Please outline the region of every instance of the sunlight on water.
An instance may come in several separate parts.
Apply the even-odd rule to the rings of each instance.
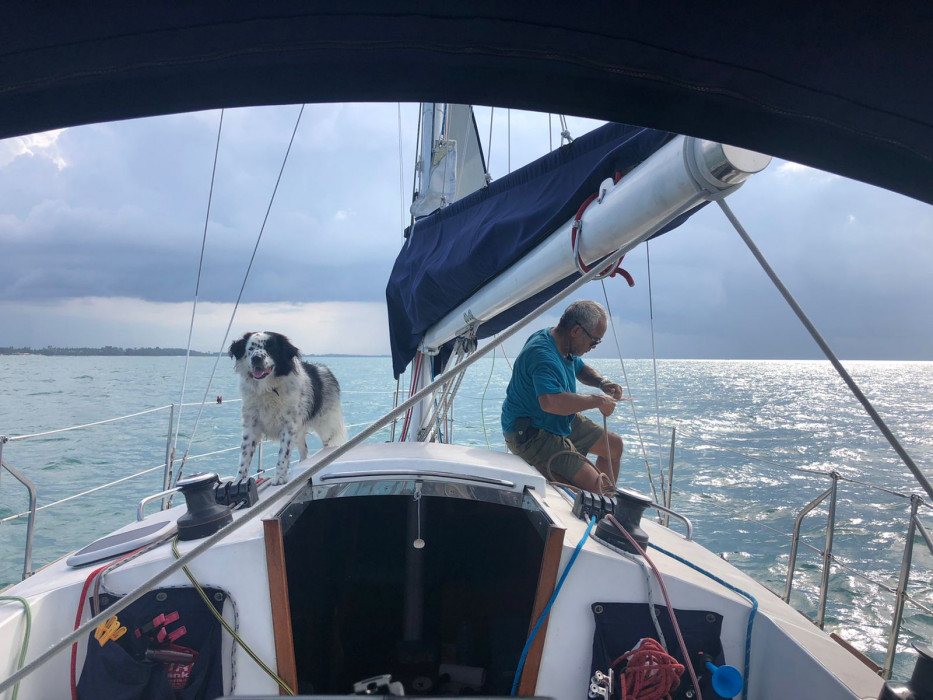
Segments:
[[[910,505],[905,495],[919,492],[910,474],[826,362],[658,361],[659,410],[654,405],[655,388],[651,361],[631,361],[625,368],[635,401],[620,407],[608,422],[626,441],[620,485],[651,493],[645,462],[651,465],[655,487],[659,488],[659,468],[667,474],[672,429],[676,428],[673,507],[694,521],[698,541],[783,595],[793,521],[802,508],[830,487],[830,471],[840,474],[833,552],[839,564],[832,569],[825,625],[881,663],[884,657],[894,597],[865,579],[896,587]],[[37,515],[34,568],[135,518],[136,502],[161,489],[169,422],[167,409],[117,423],[4,444],[3,460],[37,482],[40,506],[144,470],[156,469],[107,490],[66,502]],[[0,357],[0,435],[15,436],[83,424],[179,402],[184,358],[35,357]],[[919,465],[933,464],[933,363],[854,362],[847,367]],[[176,467],[198,422],[185,474],[208,470],[233,476],[238,457],[237,449],[204,457],[195,456],[237,446],[240,432],[238,392],[230,358],[222,357],[203,408],[188,405],[181,412]],[[504,450],[498,416],[510,369],[500,358],[480,361],[462,383],[453,423],[454,442]],[[394,388],[388,358],[324,358],[342,384],[346,419],[352,436],[392,407]],[[804,520],[800,550],[791,601],[812,618],[817,612],[827,509],[825,501]],[[0,586],[20,579],[26,518],[16,518],[0,525]],[[933,610],[933,558],[918,537],[908,594],[921,605]],[[911,641],[933,641],[933,615],[909,602],[899,648],[909,650]],[[26,491],[6,472],[0,476],[0,520],[25,511]],[[185,402],[200,402],[215,362],[213,358],[192,358]],[[623,378],[617,360],[592,362],[609,377]],[[908,677],[913,660],[903,653],[895,674]],[[273,467],[277,446],[267,445],[263,463]],[[387,428],[370,440],[387,441],[391,432]],[[311,451],[321,446],[315,437],[308,437]],[[920,517],[930,518],[929,507],[921,507]]]

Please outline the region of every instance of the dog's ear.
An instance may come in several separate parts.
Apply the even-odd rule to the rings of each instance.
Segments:
[[[267,349],[273,357],[275,362],[275,376],[283,376],[290,373],[293,369],[293,360],[297,358],[300,360],[301,354],[300,350],[295,346],[283,335],[276,333],[272,333],[270,339],[271,343],[267,343]]]
[[[230,356],[238,360],[243,358],[245,352],[247,340],[253,333],[246,333],[242,338],[233,342],[230,346],[228,351]]]

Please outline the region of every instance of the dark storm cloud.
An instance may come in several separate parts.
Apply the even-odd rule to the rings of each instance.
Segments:
[[[63,132],[55,148],[66,164],[60,170],[47,152],[20,156],[0,170],[0,235],[6,260],[14,261],[0,277],[0,300],[46,300],[85,296],[128,296],[154,301],[183,301],[193,297],[209,192],[218,113],[191,118],[177,117],[87,127]],[[269,215],[243,299],[254,302],[381,299],[387,272],[359,274],[374,265],[385,264],[398,243],[396,216],[387,223],[378,217],[386,195],[374,191],[387,175],[397,181],[397,163],[384,173],[377,158],[354,159],[325,165],[316,124],[299,133]],[[215,180],[200,294],[207,301],[233,301],[238,293],[263,224],[297,110],[228,111]],[[397,146],[388,150],[397,158]]]
[[[933,288],[928,271],[933,265],[933,212],[930,207],[887,192],[821,173],[777,162],[728,199],[731,207],[779,276],[837,354],[847,359],[928,359],[933,357],[933,326],[925,321],[933,304]],[[658,355],[665,357],[696,357],[817,358],[823,355],[716,205],[709,205],[685,225],[650,244],[655,339]],[[625,260],[638,282],[633,291],[616,283],[609,295],[613,308],[624,321],[638,322],[630,336],[639,356],[651,356],[645,252],[640,248]]]

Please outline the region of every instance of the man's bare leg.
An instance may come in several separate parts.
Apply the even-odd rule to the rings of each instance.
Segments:
[[[606,474],[594,468],[586,463],[574,476],[572,480],[572,484],[584,490],[594,493],[608,495],[613,495],[615,491],[615,483],[611,482]]]
[[[596,464],[597,470],[610,479],[613,486],[617,483],[620,469],[620,461],[623,449],[623,441],[620,436],[612,432],[608,432],[609,452],[607,455],[607,447],[606,432],[590,449],[590,454],[597,455]]]

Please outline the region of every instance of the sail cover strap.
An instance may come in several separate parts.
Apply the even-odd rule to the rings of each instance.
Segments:
[[[609,123],[585,135],[480,190],[415,223],[391,273],[386,292],[394,375],[400,376],[414,356],[425,332],[446,314],[573,217],[583,200],[607,178],[640,164],[673,137],[669,132]],[[578,277],[576,273],[485,323],[478,329],[477,338],[490,337],[515,321]],[[672,229],[687,219],[686,215],[668,225],[662,232]]]

